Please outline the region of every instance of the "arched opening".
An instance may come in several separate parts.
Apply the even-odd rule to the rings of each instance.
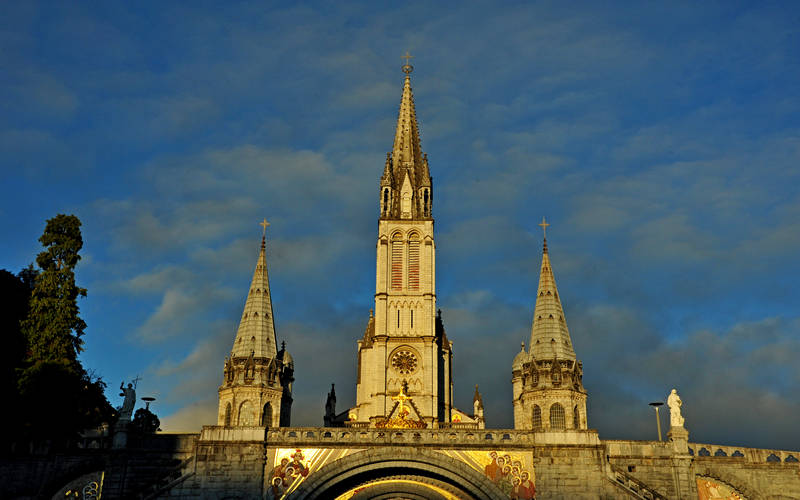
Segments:
[[[542,426],[542,413],[541,408],[537,405],[533,405],[532,422],[532,430],[541,430]]]
[[[696,480],[697,490],[700,498],[753,498],[745,491],[738,491],[742,489],[717,478],[709,476],[696,476]]]
[[[465,498],[484,500],[509,497],[485,475],[464,463],[437,452],[422,449],[388,448],[377,453],[373,450],[358,452],[327,464],[307,477],[288,498],[295,499],[334,499],[344,495],[352,499],[381,498],[438,499]]]
[[[240,404],[238,415],[237,425],[242,426],[250,426],[255,425],[255,416],[253,410],[252,405],[249,401],[245,401]]]
[[[230,426],[231,424],[231,405],[232,404],[228,403],[226,405],[224,417],[224,425],[226,426]]]
[[[573,409],[573,429],[579,429],[580,427],[580,417],[579,410],[577,405],[575,405]]]
[[[266,403],[263,408],[261,418],[261,425],[268,427],[273,427],[273,408],[271,403]]]
[[[561,430],[565,429],[565,413],[564,409],[562,405],[558,403],[553,403],[550,408],[550,425],[551,429],[557,430]]]

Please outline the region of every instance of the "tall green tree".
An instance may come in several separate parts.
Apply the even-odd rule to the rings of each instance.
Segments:
[[[7,405],[16,406],[18,398],[17,383],[18,370],[23,367],[27,356],[27,343],[21,329],[21,322],[27,317],[29,301],[36,273],[31,266],[16,276],[7,270],[0,270],[0,340],[2,347],[0,351],[0,399]]]
[[[80,318],[77,298],[86,296],[86,289],[76,286],[74,269],[81,258],[79,252],[82,248],[81,222],[76,216],[60,214],[48,220],[43,234],[39,239],[45,248],[37,257],[36,262],[41,270],[35,280],[27,318],[22,322],[22,330],[28,341],[29,355],[32,361],[77,361],[77,355],[81,352],[83,343],[82,337],[87,324]]]
[[[35,259],[40,269],[38,275],[30,269],[19,277],[23,283],[33,283],[26,317],[20,325],[26,344],[26,356],[23,367],[18,370],[17,385],[19,400],[18,411],[14,414],[20,419],[19,427],[22,431],[17,440],[41,444],[50,449],[67,447],[80,431],[110,420],[115,412],[104,396],[105,384],[101,379],[86,372],[78,359],[83,343],[82,337],[87,324],[79,316],[78,297],[86,296],[86,289],[76,286],[74,268],[80,260],[79,252],[83,245],[79,219],[73,215],[60,214],[47,221],[44,233],[39,239],[45,248]]]

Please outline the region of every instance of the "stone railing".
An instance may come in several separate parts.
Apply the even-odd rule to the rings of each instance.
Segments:
[[[603,445],[605,445],[607,454],[613,457],[667,457],[673,454],[672,448],[670,442],[666,441],[645,441],[623,440],[602,440]]]
[[[654,500],[667,500],[667,497],[665,497],[639,480],[629,475],[618,469],[612,467],[610,473],[609,479],[619,487],[625,490],[636,497],[641,499]]]
[[[784,463],[797,465],[800,461],[800,452],[783,450],[749,448],[736,446],[721,445],[697,443],[688,443],[689,453],[698,459],[728,459],[739,460],[745,463]]]
[[[189,478],[195,475],[195,456],[191,456],[169,470],[155,483],[138,496],[144,500],[149,500],[161,497],[163,493],[168,492]]]
[[[326,447],[337,446],[358,447],[374,445],[411,446],[423,446],[444,448],[455,447],[485,447],[488,443],[498,448],[530,448],[535,446],[554,445],[600,446],[596,431],[535,432],[506,429],[477,430],[471,429],[390,429],[364,428],[310,428],[290,427],[288,428],[271,428],[266,430],[266,440],[269,445],[291,447],[301,445],[311,447]]]
[[[446,423],[439,423],[439,429],[453,429],[474,430],[478,430],[480,425],[476,422],[450,422]]]
[[[344,426],[348,428],[368,428],[370,424],[369,423],[369,422],[346,421],[345,423],[344,421]]]

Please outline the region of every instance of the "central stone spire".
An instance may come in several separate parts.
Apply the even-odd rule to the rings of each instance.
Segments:
[[[407,63],[403,68],[405,78],[392,151],[388,153],[381,182],[381,218],[424,219],[431,219],[432,194],[432,181],[429,171],[427,157],[422,151],[419,130],[410,78],[413,67]]]
[[[375,301],[374,314],[370,314],[365,333],[359,344],[356,406],[348,412],[348,425],[384,425],[396,416],[398,394],[409,398],[402,408],[410,412],[408,418],[433,428],[452,420],[451,343],[447,340],[441,320],[436,314],[434,223],[431,210],[433,189],[426,156],[422,152],[410,77],[413,69],[407,61],[403,68],[405,76],[393,146],[387,157],[380,182],[380,212],[377,244]]]

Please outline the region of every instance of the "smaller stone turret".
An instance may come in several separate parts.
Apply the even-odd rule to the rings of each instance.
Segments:
[[[331,391],[328,393],[326,401],[325,408],[324,425],[327,427],[331,427],[330,423],[335,415],[336,398],[335,389],[335,384],[331,383]]]
[[[485,428],[484,407],[481,395],[478,390],[478,386],[476,383],[475,390],[473,400],[473,417],[478,424],[478,428],[481,429]]]
[[[224,363],[222,384],[219,389],[218,425],[231,426],[258,426],[273,427],[290,425],[292,398],[291,394],[294,377],[294,363],[283,343],[279,352],[276,348],[276,338],[266,258],[265,232],[268,225],[265,219],[262,223],[264,230],[258,259],[235,340],[230,354]]]
[[[515,429],[554,430],[586,429],[586,392],[582,384],[582,363],[576,358],[551,266],[545,235],[539,283],[529,346],[526,352],[524,343],[512,363],[512,380]],[[545,229],[548,225],[543,218],[541,226]]]
[[[348,419],[348,410],[337,415],[336,412],[336,403],[335,384],[331,383],[331,391],[328,393],[325,406],[324,425],[326,427],[343,427]]]

